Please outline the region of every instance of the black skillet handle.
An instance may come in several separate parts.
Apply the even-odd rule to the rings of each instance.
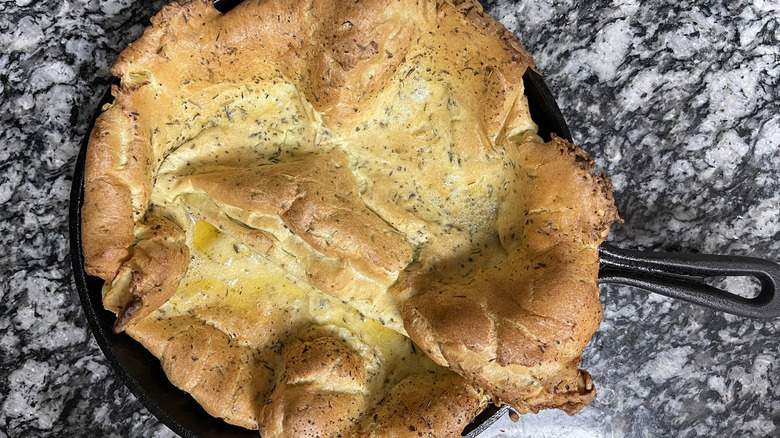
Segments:
[[[742,316],[759,319],[771,319],[780,317],[780,298],[777,293],[780,286],[780,264],[757,258],[738,256],[698,254],[647,252],[621,249],[605,243],[599,247],[600,262],[599,281],[603,284],[616,284],[632,286],[717,310]],[[715,276],[749,276],[757,278],[761,285],[761,291],[756,297],[748,299],[703,283],[704,278]]]

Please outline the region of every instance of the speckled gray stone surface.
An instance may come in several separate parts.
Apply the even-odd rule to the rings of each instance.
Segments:
[[[595,156],[600,170],[612,176],[616,201],[625,223],[615,227],[610,239],[622,246],[692,252],[747,254],[778,260],[780,251],[780,3],[776,0],[696,1],[633,0],[595,1],[486,1],[486,8],[516,34],[531,53],[561,107],[577,144]],[[139,36],[148,18],[163,2],[18,0],[4,2],[0,22],[0,244],[0,438],[36,436],[127,436],[162,437],[175,435],[146,411],[114,375],[92,337],[73,288],[68,251],[67,210],[73,165],[91,114],[110,79],[107,71],[121,48]],[[502,418],[484,437],[535,437],[780,436],[780,321],[751,321],[695,307],[630,288],[603,286],[604,322],[584,354],[583,367],[591,372],[599,390],[598,399],[574,417],[553,411],[521,416],[518,423]],[[733,280],[731,287],[745,286],[749,282]]]

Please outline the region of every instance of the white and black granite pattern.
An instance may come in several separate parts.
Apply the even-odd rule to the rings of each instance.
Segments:
[[[751,255],[780,260],[780,4],[777,0],[696,1],[648,0],[581,1],[567,0],[488,1],[485,8],[514,32],[535,57],[538,69],[558,100],[577,144],[596,157],[599,169],[613,178],[616,203],[626,223],[615,226],[611,239],[621,246],[663,250]],[[0,438],[36,436],[175,436],[146,411],[114,375],[92,337],[74,290],[68,252],[67,211],[73,164],[91,114],[110,79],[108,70],[121,48],[139,36],[148,19],[165,1],[5,0],[0,18],[0,244]],[[780,322],[742,319],[627,288],[603,286],[604,322],[583,356],[583,367],[591,372],[600,391],[597,400],[574,417],[553,411],[521,416],[516,424],[505,417],[484,435],[536,437],[780,436]],[[730,287],[750,286],[748,281],[732,280]]]

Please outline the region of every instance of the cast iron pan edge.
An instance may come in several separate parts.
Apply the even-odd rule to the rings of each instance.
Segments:
[[[103,281],[99,278],[88,276],[84,270],[84,260],[81,237],[81,211],[84,195],[84,171],[87,147],[91,131],[103,105],[112,101],[110,88],[99,103],[82,144],[77,158],[71,191],[71,198],[69,214],[69,227],[71,258],[76,287],[83,308],[97,342],[116,374],[126,386],[154,416],[179,435],[186,438],[224,437],[229,438],[258,437],[258,432],[230,425],[208,414],[190,395],[174,386],[165,375],[158,360],[140,344],[125,334],[115,334],[113,330],[114,314],[104,309],[101,298]],[[539,126],[539,136],[548,141],[552,132],[571,141],[569,130],[551,94],[538,74],[530,69],[523,75],[532,117]],[[491,404],[465,428],[463,434],[469,438],[475,438],[507,412],[508,405],[498,407]]]

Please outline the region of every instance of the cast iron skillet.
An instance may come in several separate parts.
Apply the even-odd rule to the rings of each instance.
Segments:
[[[780,316],[780,299],[776,296],[780,281],[780,265],[770,261],[749,257],[672,253],[646,252],[620,249],[604,242],[599,251],[601,266],[599,273],[600,284],[618,284],[636,287],[721,311],[751,318],[770,319]],[[113,101],[109,89],[97,107],[77,158],[71,193],[69,226],[72,264],[77,290],[88,320],[97,341],[111,366],[122,381],[149,411],[176,433],[187,438],[223,437],[228,438],[258,437],[257,432],[230,425],[206,413],[200,405],[185,392],[173,386],[165,375],[158,360],[142,346],[127,335],[113,333],[114,314],[103,309],[101,297],[102,279],[86,275],[83,266],[84,259],[81,242],[81,210],[84,194],[84,166],[89,135],[104,104]],[[532,117],[539,126],[539,135],[549,141],[551,132],[571,142],[571,134],[554,99],[539,74],[529,69],[524,76],[526,92]],[[748,299],[708,285],[704,279],[715,276],[752,276],[760,282],[761,290],[755,298]],[[484,431],[508,410],[507,406],[491,405],[464,429],[463,435],[472,438]],[[232,0],[215,0],[215,7],[224,12],[240,1]]]

